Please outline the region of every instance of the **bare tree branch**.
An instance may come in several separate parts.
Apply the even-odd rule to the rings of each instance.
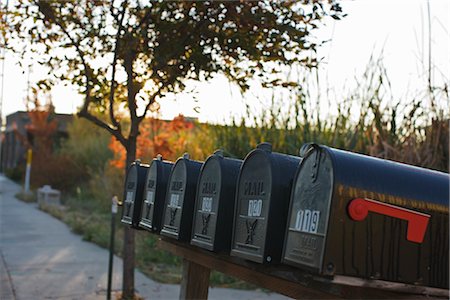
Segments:
[[[83,117],[109,132],[112,135],[126,148],[127,141],[121,131],[120,126],[116,126],[116,128],[113,128],[106,123],[101,120],[88,112],[89,105],[92,101],[91,94],[92,87],[91,85],[92,73],[91,69],[87,63],[84,58],[85,54],[81,49],[78,42],[71,36],[67,30],[59,20],[55,17],[52,9],[48,2],[44,1],[38,1],[38,5],[41,11],[48,20],[53,21],[56,25],[60,27],[65,36],[70,40],[70,44],[75,47],[77,52],[80,57],[82,64],[85,70],[84,74],[86,78],[86,86],[85,99],[82,107],[78,114],[79,117]],[[123,12],[122,17],[123,19]]]
[[[70,40],[70,45],[74,46],[81,60],[85,72],[84,72],[86,79],[86,98],[83,104],[81,111],[86,110],[86,112],[89,105],[92,100],[90,94],[92,88],[90,83],[92,76],[92,71],[87,63],[84,58],[85,54],[84,53],[79,46],[79,44],[69,33],[65,27],[55,16],[52,8],[48,2],[44,0],[41,0],[37,2],[39,9],[49,21],[53,21],[56,25],[60,27],[65,36]]]
[[[152,19],[152,17],[151,13],[152,7],[148,7],[150,8],[147,8],[145,13],[144,15],[136,27],[137,28],[143,27],[144,26],[148,24],[149,19]]]
[[[157,97],[161,95],[162,91],[162,87],[158,89],[158,91],[153,94],[149,100],[146,106],[142,115],[140,116],[139,117],[139,122],[146,118],[145,117],[150,107],[155,101]]]
[[[136,85],[133,79],[134,78],[133,63],[135,59],[135,53],[133,49],[129,49],[124,57],[124,65],[127,75],[127,102],[130,113],[131,121],[132,124],[137,118],[136,111],[137,107],[135,98],[136,98],[137,93],[136,89]]]
[[[111,87],[109,103],[109,113],[112,124],[120,131],[121,131],[121,127],[119,122],[116,119],[114,113],[114,104],[115,82],[115,78],[117,59],[119,49],[120,35],[123,28],[123,22],[127,4],[127,0],[122,3],[123,9],[120,17],[119,26],[116,36],[116,42],[114,51],[114,55],[112,65],[112,70]]]
[[[79,117],[82,117],[92,122],[98,126],[105,129],[106,130],[112,135],[126,148],[127,148],[127,140],[119,130],[115,128],[113,128],[106,123],[95,116],[91,114],[86,110],[82,109],[78,114]]]

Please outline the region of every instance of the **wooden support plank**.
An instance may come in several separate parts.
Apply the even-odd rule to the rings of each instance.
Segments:
[[[382,290],[382,282],[374,281],[355,282],[340,276],[329,278],[314,275],[294,267],[283,265],[270,266],[258,264],[224,254],[218,254],[167,238],[161,237],[157,244],[159,248],[171,252],[189,262],[209,270],[215,270],[287,296],[296,299],[337,299],[342,298],[351,299],[437,299],[441,297],[439,293],[428,294],[427,291],[398,289]],[[206,299],[208,284],[206,277],[202,276],[202,282],[197,293],[202,296],[195,296],[195,298]],[[193,284],[189,277],[195,278],[197,271],[184,273],[183,280],[187,280],[187,285]],[[199,294],[201,289],[204,294]]]
[[[163,239],[159,241],[159,248],[168,251],[189,261],[194,262],[207,268],[215,270],[235,277],[257,285],[296,299],[336,299],[337,296],[314,289],[308,288],[300,284],[277,277],[271,276],[263,273],[235,263],[231,261],[233,258],[223,256],[218,256],[212,253],[206,251],[173,241]]]
[[[209,278],[210,274],[210,269],[204,266],[188,260],[183,258],[183,270],[181,286],[180,291],[180,300],[189,299],[208,299]]]

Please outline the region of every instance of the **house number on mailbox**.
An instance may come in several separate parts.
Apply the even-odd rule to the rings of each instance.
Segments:
[[[179,199],[180,195],[176,194],[171,194],[170,201],[170,202],[169,206],[174,208],[178,208],[179,206]]]
[[[259,217],[261,216],[262,208],[262,200],[260,199],[258,200],[249,200],[248,209],[248,216],[253,217]]]
[[[319,222],[320,215],[320,211],[314,210],[312,211],[307,209],[305,210],[298,210],[296,218],[295,229],[299,231],[311,233],[317,233]]]
[[[213,198],[211,197],[203,197],[202,206],[202,211],[205,212],[211,212],[212,208],[212,202]]]
[[[148,191],[147,194],[146,201],[145,201],[148,205],[152,205],[154,204],[153,197],[153,191]]]

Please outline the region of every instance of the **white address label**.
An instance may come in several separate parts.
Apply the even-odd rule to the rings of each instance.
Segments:
[[[314,210],[310,210],[306,209],[304,210],[298,210],[296,218],[295,229],[299,231],[311,233],[317,233],[318,228],[319,224],[320,215],[320,211]]]
[[[133,201],[133,192],[129,191],[127,193],[125,202],[129,202],[128,203]]]
[[[146,202],[152,205],[154,204],[154,196],[153,198],[154,192],[152,191],[147,191]]]
[[[176,194],[171,194],[170,201],[169,205],[172,207],[179,207],[179,199],[180,195]]]
[[[261,216],[262,208],[262,201],[261,199],[259,200],[249,200],[248,209],[248,216],[253,217],[259,217]]]
[[[211,212],[212,208],[212,202],[213,198],[211,197],[203,197],[202,202],[202,211],[205,212]]]

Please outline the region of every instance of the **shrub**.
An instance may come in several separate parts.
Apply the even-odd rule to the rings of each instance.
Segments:
[[[19,166],[13,168],[9,168],[5,170],[5,175],[12,180],[18,183],[22,182],[24,177],[25,169],[23,165],[19,165]]]
[[[59,153],[71,157],[73,163],[78,169],[82,169],[89,174],[96,174],[103,171],[105,164],[113,157],[113,153],[108,148],[110,137],[109,133],[88,121],[80,118],[74,118],[72,123],[68,127],[68,137],[62,144]],[[87,183],[89,178],[85,178]]]
[[[86,174],[85,170],[79,168],[69,156],[60,154],[50,155],[49,156],[40,154],[41,155],[35,155],[32,164],[30,178],[31,185],[34,189],[40,187],[46,184],[50,185],[54,188],[67,192],[71,192],[77,185],[84,181]]]

